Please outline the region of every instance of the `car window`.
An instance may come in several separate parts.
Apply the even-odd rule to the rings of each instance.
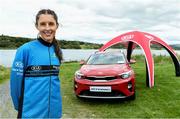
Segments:
[[[97,53],[99,54],[95,54],[91,56],[87,62],[87,64],[121,64],[126,62],[126,61],[123,54],[121,53]]]

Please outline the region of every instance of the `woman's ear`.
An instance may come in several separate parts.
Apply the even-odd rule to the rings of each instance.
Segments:
[[[37,30],[38,28],[38,26],[36,22],[34,22],[34,24],[36,28]]]
[[[59,26],[59,24],[57,24],[57,29]]]
[[[38,27],[38,26],[39,25],[35,24],[36,29],[39,30]]]

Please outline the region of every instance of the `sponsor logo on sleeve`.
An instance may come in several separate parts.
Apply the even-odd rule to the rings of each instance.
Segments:
[[[15,63],[15,67],[19,68],[23,68],[24,66],[22,62],[18,61],[16,62]]]

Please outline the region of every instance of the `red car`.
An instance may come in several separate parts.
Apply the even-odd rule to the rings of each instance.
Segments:
[[[78,71],[75,72],[74,84],[74,88],[75,94],[77,97],[86,98],[101,98],[105,99],[124,98],[135,99],[135,77],[134,72],[132,69],[123,52],[108,52],[104,51],[106,52],[98,52],[90,56],[89,58]]]

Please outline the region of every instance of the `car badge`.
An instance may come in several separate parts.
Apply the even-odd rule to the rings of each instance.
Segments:
[[[98,74],[102,75],[104,73],[102,72],[98,72]]]

